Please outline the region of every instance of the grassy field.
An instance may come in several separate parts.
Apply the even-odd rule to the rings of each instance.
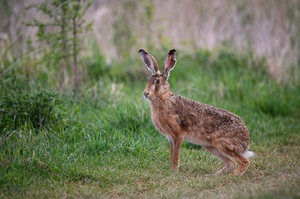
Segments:
[[[156,131],[150,120],[150,112],[148,103],[142,96],[146,78],[143,64],[140,59],[115,63],[108,68],[104,74],[87,82],[80,93],[68,94],[37,87],[22,89],[15,85],[15,81],[2,81],[0,108],[2,133],[0,139],[0,198],[300,198],[300,84],[294,81],[285,84],[281,84],[270,78],[265,70],[264,61],[250,62],[247,57],[223,51],[214,54],[204,51],[200,51],[192,55],[179,55],[177,64],[170,77],[171,90],[192,99],[227,109],[241,116],[250,130],[251,140],[251,149],[258,155],[252,159],[250,167],[244,176],[223,175],[218,177],[210,175],[222,167],[221,162],[198,146],[183,143],[181,155],[181,166],[178,172],[171,172],[169,164],[169,145],[167,139]]]

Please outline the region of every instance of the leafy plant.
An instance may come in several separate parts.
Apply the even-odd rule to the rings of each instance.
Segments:
[[[83,16],[86,11],[91,5],[90,1],[86,2],[82,2],[81,0],[53,0],[37,4],[31,4],[28,8],[29,10],[33,8],[41,12],[48,19],[47,21],[35,19],[31,22],[27,22],[26,25],[29,26],[37,27],[38,29],[37,35],[41,46],[46,46],[41,59],[41,63],[45,62],[48,67],[52,67],[59,68],[59,86],[61,90],[65,87],[66,82],[72,82],[73,89],[78,90],[79,88],[79,65],[80,53],[82,50],[82,39],[83,33],[89,31],[92,24],[84,22]]]
[[[65,116],[65,112],[63,108],[62,103],[58,98],[58,93],[43,90],[39,92],[25,92],[21,91],[17,92],[8,92],[1,97],[0,104],[0,129],[2,129],[2,133],[20,129],[25,128],[34,130],[38,131],[42,128],[51,129],[62,129],[66,127],[67,123]]]

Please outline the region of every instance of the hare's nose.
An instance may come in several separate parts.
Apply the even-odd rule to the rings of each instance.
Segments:
[[[149,94],[149,92],[144,91],[144,93],[143,93],[146,98],[148,98]]]

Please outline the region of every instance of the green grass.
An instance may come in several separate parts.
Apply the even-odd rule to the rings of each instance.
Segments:
[[[170,77],[171,90],[193,99],[227,109],[241,116],[249,128],[251,137],[251,149],[258,155],[251,160],[251,165],[244,176],[223,175],[217,177],[210,175],[222,167],[220,161],[199,147],[187,143],[183,144],[181,154],[181,165],[178,172],[171,172],[169,165],[169,145],[166,138],[156,131],[151,122],[148,102],[141,95],[146,81],[141,60],[134,60],[137,62],[129,69],[121,69],[119,64],[112,65],[110,71],[105,71],[113,77],[117,70],[120,77],[113,81],[109,78],[88,82],[81,93],[74,95],[60,93],[54,97],[58,104],[45,105],[53,108],[54,112],[51,112],[50,123],[45,123],[43,128],[36,128],[32,125],[13,125],[17,127],[1,133],[0,146],[0,198],[113,198],[117,197],[126,198],[274,198],[295,198],[300,197],[300,94],[300,85],[292,83],[283,85],[271,79],[263,70],[263,61],[259,62],[262,66],[258,71],[258,66],[248,65],[247,57],[225,52],[215,54],[200,51],[193,55],[179,55],[177,64]],[[32,98],[37,95],[29,91],[30,98],[19,96],[20,100],[15,100],[19,103],[29,99],[32,109],[36,108],[33,104],[43,98]],[[60,128],[53,128],[62,124],[56,120],[63,115],[64,123]],[[131,75],[136,70],[137,78]],[[35,93],[44,93],[36,88]],[[34,117],[32,121],[24,119],[31,123],[35,121]]]

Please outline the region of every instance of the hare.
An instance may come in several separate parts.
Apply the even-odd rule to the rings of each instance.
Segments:
[[[147,68],[152,72],[152,76],[148,80],[143,94],[150,102],[152,121],[157,130],[167,137],[170,143],[170,148],[171,170],[178,170],[179,166],[179,159],[181,146],[184,140],[201,146],[219,158],[224,164],[224,168],[214,174],[224,174],[233,172],[236,175],[243,175],[247,169],[250,163],[248,159],[255,154],[249,150],[249,132],[242,119],[238,116],[226,110],[209,105],[197,102],[175,94],[170,91],[168,80],[170,72],[174,67],[176,63],[176,49],[170,50],[164,62],[164,68],[162,74],[159,70],[158,65],[154,57],[144,50],[140,48],[139,52]]]

